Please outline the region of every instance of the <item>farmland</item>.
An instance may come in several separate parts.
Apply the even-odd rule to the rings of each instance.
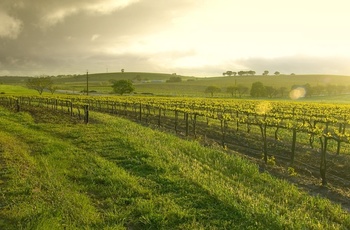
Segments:
[[[286,98],[282,100],[273,99],[255,100],[223,98],[169,97],[176,88],[173,83],[159,82],[146,82],[139,85],[172,85],[156,92],[167,96],[115,96],[51,95],[33,96],[21,83],[14,86],[0,85],[1,97],[1,146],[0,184],[2,193],[0,215],[2,220],[0,227],[7,229],[44,229],[48,226],[70,229],[80,228],[89,229],[226,229],[290,229],[349,229],[349,178],[347,172],[349,165],[349,106],[343,103],[333,104],[309,102],[315,99],[304,99],[299,102],[292,102]],[[186,83],[189,90],[194,90],[206,81],[224,82],[228,78],[199,80],[189,77]],[[92,89],[111,88],[103,81],[98,85],[91,76]],[[84,87],[84,75],[70,83],[77,88]],[[337,98],[324,96],[321,101],[331,101]],[[62,90],[69,80],[57,84]],[[108,80],[111,76],[102,75],[98,78]],[[292,182],[301,188],[297,188],[284,180]],[[346,102],[346,94],[341,99]]]
[[[274,178],[267,173],[260,173],[257,166],[233,154],[229,154],[215,147],[203,147],[195,141],[181,140],[175,136],[151,129],[117,117],[99,113],[91,113],[92,120],[88,125],[80,124],[69,118],[63,120],[64,114],[54,113],[29,113],[25,112],[13,113],[1,108],[1,186],[1,229],[44,229],[48,227],[55,229],[74,229],[78,228],[91,229],[209,229],[266,229],[295,228],[322,229],[345,229],[350,227],[350,215],[337,206],[325,199],[308,195],[287,182]]]
[[[215,97],[232,97],[231,94],[226,92],[227,87],[231,86],[240,85],[250,89],[253,83],[258,81],[263,82],[265,86],[269,86],[277,88],[285,87],[288,92],[292,86],[309,84],[312,86],[329,86],[327,85],[343,86],[348,89],[350,85],[350,78],[347,76],[325,75],[286,75],[274,76],[276,75],[264,76],[259,75],[253,76],[228,76],[200,78],[191,76],[186,76],[176,75],[183,80],[180,82],[173,82],[171,83],[165,82],[175,75],[169,74],[133,72],[127,72],[123,73],[101,73],[88,75],[89,83],[89,89],[97,94],[109,94],[112,92],[111,81],[120,79],[133,80],[136,94],[147,94],[167,96],[174,96],[207,97],[211,96],[204,93],[206,87],[213,85],[220,88],[221,92],[215,95]],[[61,76],[53,77],[54,85],[58,88],[58,92],[63,93],[74,93],[78,94],[85,90],[87,82],[86,75],[67,76]],[[305,98],[303,100],[314,101],[339,101],[344,102],[349,101],[349,94],[335,95],[329,95],[325,93],[325,95]],[[14,85],[25,86],[25,83],[28,78],[22,77],[0,77],[0,82],[4,85]],[[279,97],[273,99],[282,100],[289,100],[288,93],[283,97]],[[244,98],[250,98],[249,91],[241,96]],[[0,84],[0,92],[5,90],[1,90]]]

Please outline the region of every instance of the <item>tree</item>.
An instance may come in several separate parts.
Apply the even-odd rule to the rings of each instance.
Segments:
[[[270,98],[277,96],[278,92],[278,90],[272,86],[265,86],[266,97],[267,96]]]
[[[50,94],[54,94],[54,92],[59,88],[55,86],[49,86],[47,89],[52,93]]]
[[[313,90],[314,95],[320,95],[318,96],[323,95],[324,95],[324,94],[326,90],[325,86],[321,85],[317,85],[312,87],[312,92]]]
[[[232,76],[233,75],[233,71],[226,71],[226,73],[225,74],[229,76]]]
[[[265,76],[267,76],[269,73],[269,71],[267,70],[265,70],[262,75]]]
[[[177,82],[181,82],[182,80],[182,78],[178,76],[173,76],[171,77],[167,80],[165,81],[168,83]]]
[[[249,89],[248,87],[242,85],[238,85],[237,87],[237,91],[240,98],[242,95],[247,93]]]
[[[136,76],[133,80],[137,81],[141,81],[142,79],[142,78],[140,75],[136,75]]]
[[[264,83],[258,82],[254,82],[252,85],[250,92],[250,95],[253,97],[265,97],[266,95],[266,90],[263,84]]]
[[[280,73],[281,72],[277,71],[274,73],[276,76],[280,75]]]
[[[282,98],[283,97],[285,96],[287,92],[287,88],[285,87],[280,87],[278,90],[278,91]]]
[[[29,89],[33,89],[37,91],[41,95],[45,89],[49,89],[52,88],[53,82],[51,78],[49,77],[38,77],[34,78],[30,78],[26,83],[26,85]]]
[[[134,91],[135,89],[131,81],[129,80],[117,80],[119,81],[115,81],[112,86],[114,92],[119,94],[122,95],[125,93],[130,93]]]
[[[238,89],[237,90],[237,86],[229,86],[228,88],[227,86],[226,92],[231,94],[233,96],[231,97],[236,96],[236,93]]]
[[[239,71],[238,74],[239,76],[243,76],[245,72],[246,71]]]
[[[126,71],[123,69],[121,69],[121,73],[124,73]]]
[[[205,89],[205,93],[210,93],[213,98],[214,94],[214,93],[218,93],[222,91],[221,90],[219,87],[215,86],[209,86]]]
[[[247,71],[246,70],[246,74],[252,76],[253,76],[257,73],[255,71],[251,70]]]

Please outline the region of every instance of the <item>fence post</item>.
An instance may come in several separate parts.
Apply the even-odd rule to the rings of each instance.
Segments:
[[[140,101],[139,110],[139,120],[141,123],[142,119],[142,104]]]
[[[187,111],[185,114],[186,131],[186,136],[190,135],[189,134],[189,123],[188,119],[189,115]]]
[[[70,102],[70,115],[73,116],[73,104],[74,103]]]
[[[291,160],[290,164],[293,165],[294,163],[295,152],[296,142],[296,134],[297,136],[296,128],[293,128],[293,133],[292,142],[291,157],[290,162]]]
[[[328,130],[329,124],[327,121],[326,126],[326,127],[323,134],[320,138],[321,148],[321,155],[320,168],[320,172],[323,186],[327,185],[326,173],[327,171],[327,163],[326,158],[327,152],[328,136]]]
[[[161,122],[161,109],[159,106],[158,117],[158,125],[160,128]]]
[[[178,111],[179,110],[175,109],[175,130],[176,134],[178,130]]]
[[[87,124],[88,124],[89,120],[89,105],[84,105],[84,123]]]
[[[20,107],[19,100],[17,97],[15,101],[16,108],[16,112],[20,112]]]

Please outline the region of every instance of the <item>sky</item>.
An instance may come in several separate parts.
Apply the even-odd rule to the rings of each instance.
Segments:
[[[348,11],[350,5],[349,0],[192,0],[9,0],[0,0],[0,76],[10,75],[29,76],[72,74],[119,72],[122,68],[127,72],[148,72],[171,73],[194,76],[219,76],[226,71],[255,70],[258,74],[267,69],[271,74],[277,71],[283,74],[327,74],[350,75],[350,15]]]

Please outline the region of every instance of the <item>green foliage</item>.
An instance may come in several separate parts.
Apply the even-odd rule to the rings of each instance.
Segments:
[[[219,87],[215,86],[208,86],[205,90],[206,95],[208,93],[210,93],[212,97],[213,97],[215,93],[217,93],[221,92],[221,89]]]
[[[113,90],[113,92],[117,93],[121,95],[125,94],[126,93],[132,93],[135,89],[132,82],[129,80],[117,80],[119,81],[115,81],[112,86]]]
[[[299,175],[296,173],[294,168],[292,167],[288,167],[287,171],[288,169],[288,174],[291,176],[295,176]]]
[[[177,82],[181,82],[182,80],[182,78],[178,76],[173,76],[169,78],[166,82],[170,83]]]
[[[267,164],[272,166],[276,165],[276,160],[274,156],[270,156],[272,157],[268,157],[267,162]]]
[[[53,93],[52,89],[54,89],[52,85],[53,85],[53,81],[51,77],[37,77],[35,78],[29,78],[26,83],[26,85],[29,89],[33,89],[37,91],[41,95],[45,89],[49,90]]]
[[[202,97],[206,96],[204,92],[207,85],[216,85],[222,89],[232,85],[235,80],[237,85],[245,86],[249,90],[242,94],[242,97],[248,97],[250,88],[253,83],[259,81],[267,86],[271,86],[278,90],[282,87],[288,90],[283,92],[285,99],[293,85],[304,85],[309,82],[313,92],[312,96],[318,96],[313,98],[307,97],[302,100],[325,101],[323,100],[334,101],[349,101],[350,79],[348,76],[323,75],[283,75],[275,76],[273,71],[267,75],[249,75],[249,77],[236,75],[233,74],[231,77],[203,77],[181,76],[182,82],[170,84],[164,82],[174,75],[161,73],[133,72],[127,72],[121,73],[120,71],[113,73],[103,73],[89,74],[89,89],[99,93],[108,95],[111,91],[111,84],[110,80],[115,81],[123,79],[127,80],[138,81],[134,86],[136,92],[141,94],[146,93],[151,93],[155,95],[188,96],[193,96]],[[55,93],[68,93],[68,94],[80,92],[86,90],[86,74],[80,75],[62,75],[55,77],[51,77],[58,89]],[[12,84],[24,86],[29,77],[0,77],[0,81],[4,84]],[[283,97],[280,91],[276,97]],[[328,87],[328,85],[337,87]],[[0,91],[7,93],[8,91]]]
[[[238,74],[240,76],[253,76],[257,73],[255,71],[251,70],[247,71],[239,71]]]
[[[265,70],[262,75],[265,76],[267,76],[269,73],[269,71],[267,70]]]
[[[235,86],[229,86],[228,88],[227,86],[226,92],[231,94],[232,96],[232,97],[236,94],[237,90],[237,87]]]
[[[25,87],[12,85],[0,85],[0,92],[3,92],[3,94],[12,95],[24,95],[33,94],[32,90],[29,89]]]
[[[0,160],[1,179],[5,182],[1,185],[0,208],[0,229],[186,229],[350,229],[350,214],[323,198],[310,196],[284,181],[275,179],[265,173],[260,173],[256,166],[239,157],[216,150],[202,147],[198,143],[179,139],[174,136],[146,128],[126,120],[98,113],[90,113],[96,122],[88,125],[73,125],[69,123],[37,123],[26,113],[13,114],[0,108]]]
[[[237,72],[229,71],[227,71],[223,73],[223,76],[227,75],[228,76],[232,76],[232,75],[236,76],[237,74]]]
[[[250,95],[253,97],[265,97],[267,94],[266,89],[262,82],[254,82],[252,85],[250,92]]]

